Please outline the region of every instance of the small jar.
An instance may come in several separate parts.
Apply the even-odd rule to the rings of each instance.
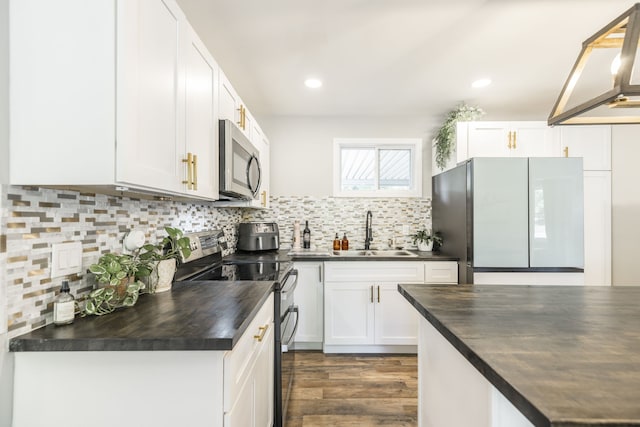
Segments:
[[[345,233],[342,240],[341,245],[341,249],[344,250],[348,250],[349,248],[349,242],[347,238],[346,233]]]
[[[333,242],[333,250],[341,250],[341,242],[338,233],[336,233],[335,238]]]

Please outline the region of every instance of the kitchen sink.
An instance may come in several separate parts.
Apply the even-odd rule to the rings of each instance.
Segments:
[[[332,253],[333,256],[348,257],[411,257],[415,257],[418,255],[406,250],[356,250],[340,251],[334,250]]]

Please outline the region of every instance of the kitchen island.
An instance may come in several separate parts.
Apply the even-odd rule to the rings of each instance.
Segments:
[[[243,426],[247,416],[273,420],[273,282],[201,282],[175,282],[170,292],[141,296],[136,305],[101,317],[76,318],[74,324],[63,326],[50,325],[10,340],[10,350],[15,352],[14,427],[41,425],[148,426],[205,426],[216,425]],[[59,409],[63,401],[72,402],[72,412]],[[259,403],[246,397],[260,392],[264,397]]]
[[[431,286],[399,285],[399,291],[421,314],[419,349],[419,418],[421,427],[482,426],[503,427],[538,426],[640,426],[640,288],[517,286]]]

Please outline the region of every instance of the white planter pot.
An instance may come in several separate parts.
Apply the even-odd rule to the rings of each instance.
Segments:
[[[433,246],[433,242],[432,240],[427,243],[422,241],[420,242],[418,242],[418,250],[422,252],[425,252],[432,251]]]
[[[176,260],[172,258],[173,259],[162,260],[158,262],[155,272],[151,275],[150,284],[150,291],[156,293],[164,292],[170,290],[176,271],[177,266],[176,264]]]

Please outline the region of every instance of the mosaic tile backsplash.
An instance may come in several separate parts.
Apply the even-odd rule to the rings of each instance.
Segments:
[[[364,248],[366,211],[371,210],[373,217],[373,237],[372,248],[385,249],[389,247],[390,239],[395,239],[396,246],[415,247],[409,237],[419,229],[431,227],[431,199],[380,198],[291,197],[272,196],[270,200],[270,209],[262,211],[248,211],[244,218],[253,221],[274,221],[279,224],[281,248],[289,248],[292,243],[294,220],[300,220],[302,230],[307,219],[311,233],[311,247],[331,249],[335,234],[338,233],[340,238],[346,233],[351,249]],[[403,225],[407,225],[410,232],[403,234]]]
[[[215,208],[209,203],[159,202],[116,197],[97,194],[29,187],[2,186],[3,212],[0,230],[0,286],[6,286],[8,336],[13,337],[52,322],[52,302],[59,290],[62,280],[69,280],[72,293],[77,297],[89,292],[93,284],[86,275],[50,278],[51,244],[74,241],[83,242],[83,272],[105,252],[122,252],[122,240],[125,234],[132,229],[145,231],[147,242],[155,243],[165,235],[164,226],[178,227],[186,232],[199,231],[214,228],[222,229],[230,247],[235,247],[237,224],[242,220],[242,210],[233,208]]]
[[[411,246],[410,234],[423,227],[430,227],[431,201],[421,199],[353,199],[325,197],[271,197],[269,210],[261,210],[215,207],[210,203],[164,202],[123,198],[98,194],[30,187],[0,186],[1,207],[0,238],[0,287],[6,294],[8,311],[0,314],[6,320],[9,339],[52,322],[52,303],[60,288],[62,280],[69,280],[72,293],[79,298],[92,290],[93,282],[86,274],[50,278],[51,244],[75,241],[83,242],[83,272],[105,252],[121,252],[123,236],[132,229],[145,231],[147,242],[155,243],[165,235],[164,226],[177,227],[187,232],[222,228],[229,248],[223,254],[233,253],[237,241],[237,224],[242,221],[274,221],[279,223],[282,249],[291,246],[294,220],[309,221],[313,247],[330,248],[335,234],[347,234],[351,248],[363,248],[366,210],[373,212],[373,247],[386,248],[391,238],[395,238],[398,246]],[[409,232],[403,235],[403,225],[407,225]]]

